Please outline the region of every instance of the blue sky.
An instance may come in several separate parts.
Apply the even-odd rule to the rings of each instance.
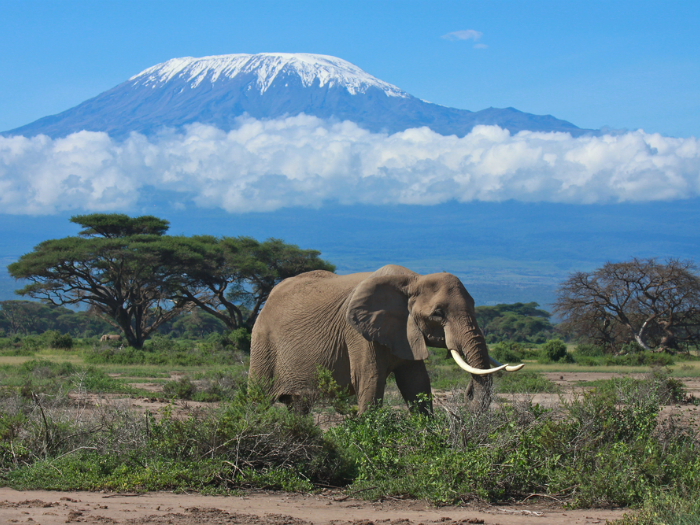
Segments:
[[[700,2],[692,1],[540,1],[303,1],[254,2],[208,1],[30,1],[0,0],[0,130],[7,130],[72,107],[152,65],[174,57],[257,52],[306,52],[333,55],[350,61],[366,71],[421,98],[447,106],[476,110],[488,107],[513,107],[536,114],[551,114],[585,128],[623,128],[680,137],[700,136]],[[444,38],[454,32],[458,38]]]

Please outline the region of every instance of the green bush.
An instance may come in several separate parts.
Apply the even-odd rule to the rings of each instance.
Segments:
[[[44,337],[47,341],[50,348],[55,349],[69,349],[73,348],[74,341],[70,334],[62,334],[57,331],[53,330],[48,332],[45,332]]]
[[[166,382],[163,386],[163,392],[166,397],[188,400],[192,399],[197,390],[196,386],[188,377],[184,376],[180,378],[181,379]]]
[[[363,494],[371,498],[400,495],[452,503],[477,497],[489,501],[520,500],[534,493],[551,494],[573,506],[638,505],[657,490],[681,490],[696,497],[700,494],[700,465],[696,453],[698,438],[692,427],[658,426],[660,396],[657,379],[651,378],[639,383],[619,383],[615,389],[585,393],[555,411],[543,409],[537,405],[517,402],[496,411],[472,414],[460,407],[448,407],[430,419],[387,408],[377,408],[328,431],[353,456],[357,470],[352,490],[364,490]]]
[[[563,360],[566,362],[570,362],[571,360],[568,356],[566,344],[558,339],[553,339],[547,341],[541,348],[541,356],[545,362],[557,362]]]
[[[251,333],[246,327],[242,327],[232,331],[228,334],[228,338],[232,343],[235,349],[248,353],[250,353],[251,337]]]
[[[513,341],[504,341],[490,346],[489,350],[491,355],[500,362],[505,363],[518,363],[522,362],[524,348],[520,343]]]

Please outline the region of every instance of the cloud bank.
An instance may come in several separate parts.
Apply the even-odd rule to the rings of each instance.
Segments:
[[[218,207],[231,212],[268,211],[291,206],[318,206],[330,201],[345,204],[414,204],[431,205],[452,201],[502,201],[510,199],[533,202],[598,203],[681,199],[700,196],[700,142],[695,138],[670,138],[638,131],[623,134],[573,138],[567,133],[521,132],[515,135],[496,126],[477,126],[464,138],[440,135],[424,127],[389,135],[371,133],[350,122],[330,122],[304,115],[276,120],[239,119],[238,127],[228,133],[210,126],[195,124],[181,132],[167,131],[149,138],[135,133],[123,141],[115,141],[102,132],[80,132],[54,141],[46,136],[0,138],[0,214],[51,214],[67,210],[98,211],[133,211],[143,199],[166,194],[180,206]]]

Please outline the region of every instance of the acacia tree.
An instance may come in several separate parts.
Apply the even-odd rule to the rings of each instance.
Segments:
[[[174,250],[173,263],[179,267],[183,278],[178,292],[179,296],[220,320],[231,330],[243,327],[251,329],[273,287],[284,279],[312,270],[335,271],[335,266],[319,258],[320,251],[302,249],[295,245],[288,244],[279,239],[269,239],[263,242],[247,237],[229,237],[196,236],[178,238],[173,243],[178,245]]]
[[[560,286],[554,310],[563,320],[566,327],[574,333],[609,348],[614,349],[624,342],[634,340],[645,349],[674,350],[682,343],[688,344],[700,342],[700,278],[697,274],[697,268],[692,261],[671,259],[662,264],[655,259],[635,259],[619,263],[607,263],[592,273],[578,272],[573,274]]]
[[[120,329],[131,347],[141,348],[145,339],[160,325],[192,306],[174,293],[180,283],[181,275],[169,262],[174,247],[165,235],[169,222],[152,216],[131,218],[121,214],[92,214],[75,216],[69,220],[84,227],[79,236],[44,241],[7,268],[15,279],[25,279],[31,282],[16,293],[44,300],[55,305],[87,303],[91,311],[114,327]]]

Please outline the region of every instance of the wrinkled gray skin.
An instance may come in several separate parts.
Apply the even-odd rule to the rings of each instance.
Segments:
[[[113,334],[104,334],[100,339],[101,342],[110,341],[121,341],[122,338],[121,335]]]
[[[387,377],[393,372],[400,392],[407,403],[423,412],[432,412],[432,403],[418,400],[420,394],[431,395],[430,382],[424,361],[428,356],[427,345],[457,350],[471,367],[486,369],[491,367],[484,336],[477,325],[473,300],[459,279],[448,273],[420,275],[400,266],[388,265],[372,273],[360,273],[340,276],[326,271],[312,271],[283,281],[273,289],[253,328],[251,348],[250,376],[262,383],[272,397],[299,407],[298,401],[315,387],[318,365],[329,370],[338,384],[356,394],[360,413],[383,399]],[[469,404],[476,410],[489,406],[491,391],[491,376],[473,376],[468,388]]]

